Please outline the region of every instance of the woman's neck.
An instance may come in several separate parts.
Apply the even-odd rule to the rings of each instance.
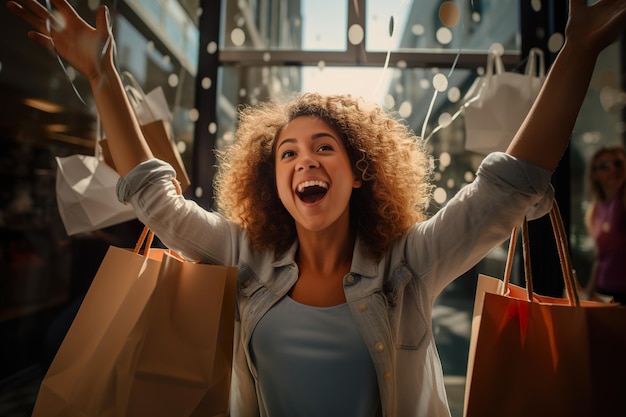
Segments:
[[[299,242],[299,246],[296,260],[301,271],[303,268],[321,273],[331,273],[338,270],[349,270],[352,258],[356,235],[351,229],[347,228],[344,233],[335,231],[313,232],[306,231],[298,233]]]
[[[289,294],[293,299],[301,303],[313,306],[325,307],[343,304],[346,300],[343,285],[343,279],[350,271],[352,259],[352,254],[355,242],[355,234],[347,227],[345,233],[311,232],[299,233],[299,246],[296,260],[299,271],[298,279]]]

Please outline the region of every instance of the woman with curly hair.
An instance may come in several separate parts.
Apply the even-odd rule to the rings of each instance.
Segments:
[[[289,122],[301,116],[307,116],[324,121],[332,129],[340,145],[346,149],[353,174],[361,182],[350,197],[350,224],[362,237],[366,249],[376,259],[385,252],[392,241],[399,237],[413,224],[425,219],[424,211],[430,199],[430,180],[431,162],[421,142],[405,125],[391,118],[380,107],[369,107],[363,100],[342,96],[323,97],[317,94],[303,94],[279,103],[265,103],[255,107],[244,108],[241,112],[236,136],[238,140],[229,150],[220,155],[220,168],[215,182],[217,205],[227,217],[233,219],[248,231],[250,240],[257,246],[281,253],[291,246],[296,237],[296,222],[279,197],[275,182],[271,180],[278,165],[275,156],[278,148],[276,138]]]
[[[492,153],[482,162],[474,182],[464,188],[439,212],[428,219],[424,211],[430,196],[430,159],[422,142],[405,125],[373,105],[348,97],[301,94],[286,102],[268,103],[241,111],[236,144],[220,155],[220,169],[216,184],[220,213],[210,212],[179,195],[171,179],[176,173],[169,165],[153,158],[127,101],[112,59],[108,16],[104,8],[99,9],[95,29],[84,22],[64,0],[52,0],[64,19],[64,26],[47,30],[48,11],[33,0],[19,0],[8,5],[35,28],[30,38],[50,48],[50,37],[58,54],[89,79],[115,163],[122,177],[118,187],[119,200],[132,204],[138,216],[169,247],[201,262],[239,266],[236,333],[230,412],[231,416],[450,416],[442,372],[431,326],[432,303],[445,287],[509,237],[511,229],[525,217],[544,214],[552,200],[549,183],[551,174],[565,149],[598,56],[626,27],[626,1],[602,0],[590,7],[582,0],[571,0],[567,39],[528,118],[505,153]]]
[[[586,214],[586,223],[588,231],[595,244],[596,252],[590,278],[586,288],[588,297],[593,297],[598,293],[612,296],[615,301],[626,305],[626,239],[626,152],[622,146],[600,147],[593,155],[591,159],[588,174],[591,197],[591,201]]]

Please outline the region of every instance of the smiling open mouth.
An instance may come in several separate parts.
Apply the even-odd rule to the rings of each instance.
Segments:
[[[323,182],[319,181],[308,181],[303,183],[298,186],[297,193],[298,197],[305,203],[314,203],[322,199],[326,194],[328,189],[328,185]]]

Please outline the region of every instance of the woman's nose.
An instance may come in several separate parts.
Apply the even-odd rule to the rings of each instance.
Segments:
[[[319,162],[312,155],[308,154],[303,154],[305,155],[301,155],[300,159],[298,160],[297,169],[300,170],[308,169],[313,168],[318,168],[319,166]]]

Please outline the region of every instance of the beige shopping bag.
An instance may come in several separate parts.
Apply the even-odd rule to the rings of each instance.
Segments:
[[[153,154],[157,158],[167,162],[175,169],[177,179],[180,184],[183,193],[190,185],[190,180],[180,153],[172,139],[170,119],[171,116],[165,96],[160,86],[146,94],[133,76],[129,72],[124,72],[125,88],[143,134]],[[115,169],[115,165],[112,159],[108,143],[106,138],[100,142],[104,159],[108,165]]]
[[[145,255],[139,254],[139,243],[134,250],[110,247],[69,330],[42,382],[32,417],[179,416],[227,416],[234,323],[236,268],[200,264],[186,261],[168,250],[150,249]]]
[[[517,228],[512,235],[504,281],[483,275],[479,277],[471,336],[465,399],[465,417],[492,416],[626,416],[626,405],[621,397],[626,390],[626,361],[623,356],[626,349],[626,309],[618,304],[578,300],[569,256],[558,209],[555,205],[550,213],[563,269],[567,298],[546,297],[533,293],[526,233],[523,227],[526,282],[526,288],[509,283],[511,261],[517,234]]]
[[[229,395],[232,361],[237,268],[185,262],[166,253],[163,260],[156,287],[148,308],[129,336],[116,364],[117,374],[131,376],[119,380],[118,389],[128,393],[125,415],[160,417],[183,416],[203,417],[208,416],[228,416]]]

